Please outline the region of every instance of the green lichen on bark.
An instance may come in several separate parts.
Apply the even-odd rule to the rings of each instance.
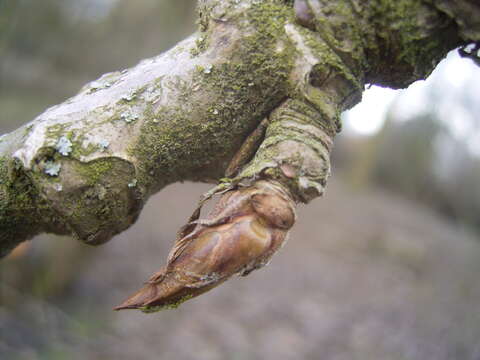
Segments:
[[[38,194],[28,178],[22,174],[21,169],[15,162],[6,157],[0,157],[0,257],[4,256],[18,244],[18,238],[28,239],[35,235],[39,230],[40,224],[38,223],[39,217],[35,216],[38,209],[36,201]]]
[[[192,71],[193,84],[201,84],[199,91],[210,94],[209,99],[202,99],[200,94],[196,106],[191,106],[196,99],[195,91],[179,83],[178,105],[174,107],[152,109],[151,117],[157,120],[144,122],[140,140],[130,153],[140,159],[139,176],[141,184],[156,191],[167,183],[180,180],[208,180],[222,177],[225,168],[246,135],[252,131],[259,122],[287,96],[289,89],[288,77],[293,66],[293,52],[285,33],[285,23],[291,19],[292,13],[290,8],[280,1],[255,2],[245,13],[228,14],[227,23],[233,16],[236,23],[231,25],[216,22],[205,13],[204,28],[209,30],[200,35],[202,39],[216,45],[212,38],[222,37],[221,46],[232,46],[234,50],[227,60],[203,66],[196,66]],[[230,32],[235,30],[242,33],[239,40],[228,39]],[[227,28],[239,26],[234,30]]]
[[[375,41],[368,41],[368,52],[371,65],[367,75],[368,82],[402,89],[418,79],[425,79],[447,52],[460,44],[458,29],[453,20],[443,14],[424,1],[401,0],[397,1],[385,0],[380,0],[373,2],[369,2],[368,13],[375,30]]]
[[[60,159],[62,165],[62,169],[57,178],[53,178],[47,174],[36,172],[36,181],[40,194],[74,236],[86,243],[96,245],[103,243],[132,224],[135,220],[141,208],[142,200],[141,193],[136,189],[128,186],[136,176],[133,167],[124,161],[116,158],[108,158],[84,163],[71,158]]]
[[[111,159],[101,159],[85,164],[81,163],[77,163],[77,169],[76,171],[84,177],[87,184],[91,186],[97,184],[109,174],[106,174],[113,170],[113,165]]]
[[[464,42],[480,41],[480,3],[476,0],[424,0],[430,4],[431,4],[444,13],[450,18],[455,21],[459,28],[458,32]]]

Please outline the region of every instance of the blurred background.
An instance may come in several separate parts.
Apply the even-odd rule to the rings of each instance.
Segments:
[[[16,360],[105,359],[219,359],[426,360],[480,360],[480,186],[480,100],[480,68],[452,52],[428,79],[401,91],[372,87],[365,92],[363,102],[344,115],[344,130],[337,139],[332,161],[335,166],[326,195],[299,209],[299,219],[289,241],[269,266],[244,278],[236,278],[175,310],[148,315],[133,311],[115,313],[111,310],[164,263],[177,230],[189,216],[200,194],[209,188],[208,184],[173,184],[150,200],[136,225],[100,248],[90,248],[66,237],[42,236],[22,245],[0,263],[0,359]],[[134,66],[141,59],[161,53],[195,30],[194,0],[0,0],[0,133],[9,132],[49,107],[75,94],[82,85],[106,72]]]

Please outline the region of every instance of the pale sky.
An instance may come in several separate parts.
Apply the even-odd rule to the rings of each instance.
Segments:
[[[372,135],[379,131],[384,123],[386,114],[390,106],[396,97],[401,94],[397,104],[400,114],[400,118],[409,118],[412,114],[417,113],[422,111],[425,100],[425,89],[432,84],[433,80],[437,77],[441,77],[442,85],[453,91],[458,90],[475,77],[480,77],[480,68],[474,65],[471,60],[460,58],[456,51],[452,51],[437,67],[430,77],[425,81],[417,81],[404,90],[395,90],[373,86],[365,91],[361,102],[349,111],[345,112],[343,121],[346,131],[352,131],[361,135]],[[450,125],[453,131],[461,133],[471,130],[462,119],[462,111],[457,109],[457,115]],[[478,147],[480,152],[480,141]],[[476,137],[480,139],[480,135]]]

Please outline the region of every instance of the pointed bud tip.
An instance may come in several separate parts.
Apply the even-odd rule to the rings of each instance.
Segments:
[[[143,307],[147,304],[153,299],[158,297],[155,285],[151,284],[148,284],[142,288],[118,306],[113,309],[117,311],[119,310],[130,309],[138,309]]]
[[[142,288],[118,306],[114,308],[114,310],[137,309],[147,313],[169,308],[176,308],[178,305],[202,292],[202,289],[192,289],[176,281],[175,277],[166,277],[157,283],[148,283]]]
[[[114,308],[115,311],[124,310],[129,309],[140,310],[145,313],[152,313],[168,309],[176,309],[179,305],[195,296],[196,295],[188,294],[174,301],[170,300],[170,301],[163,299],[157,299],[149,301],[142,303],[134,303],[134,299],[130,298],[120,305]]]

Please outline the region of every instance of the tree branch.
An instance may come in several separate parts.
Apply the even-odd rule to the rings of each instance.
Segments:
[[[479,9],[473,1],[419,1],[298,0],[294,1],[272,0],[199,0],[199,31],[169,51],[127,70],[107,74],[85,86],[78,95],[46,111],[28,124],[0,138],[0,254],[5,255],[20,242],[44,231],[72,235],[89,244],[101,244],[133,224],[148,197],[168,184],[181,180],[212,181],[221,178],[230,161],[247,137],[264,118],[270,119],[266,137],[252,161],[232,180],[231,184],[251,182],[260,178],[273,179],[284,184],[298,201],[307,201],[323,193],[329,171],[329,154],[334,136],[340,128],[339,114],[359,101],[365,84],[370,83],[403,88],[415,80],[425,78],[447,51],[463,43],[480,40],[478,19]]]

